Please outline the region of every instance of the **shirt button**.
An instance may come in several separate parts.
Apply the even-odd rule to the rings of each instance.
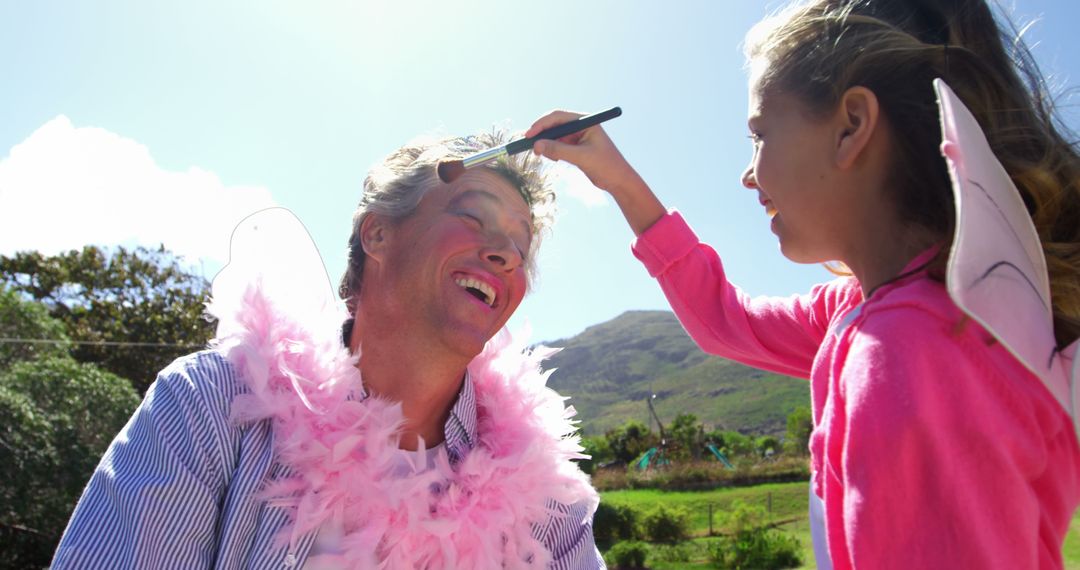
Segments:
[[[291,553],[287,553],[284,559],[284,566],[291,568],[292,567],[296,566],[297,562],[297,558],[295,554],[290,552]]]

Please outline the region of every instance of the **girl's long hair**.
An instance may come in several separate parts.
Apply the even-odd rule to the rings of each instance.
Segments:
[[[1057,341],[1062,348],[1080,335],[1080,158],[1075,137],[1058,119],[1044,80],[1014,26],[1001,26],[984,0],[816,0],[791,6],[754,27],[747,36],[747,60],[762,65],[761,89],[797,96],[812,115],[823,116],[835,109],[846,90],[854,86],[868,87],[878,97],[883,116],[893,128],[897,154],[888,177],[888,187],[903,220],[934,232],[945,240],[952,239],[955,215],[951,184],[940,149],[941,131],[932,79],[943,78],[975,115],[994,152],[1018,188],[1040,238],[1048,266]]]

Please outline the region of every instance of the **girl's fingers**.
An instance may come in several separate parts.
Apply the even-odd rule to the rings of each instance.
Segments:
[[[555,110],[536,120],[525,134],[525,137],[531,137],[546,129],[565,123],[585,115],[578,113],[560,110]]]
[[[553,140],[539,140],[534,145],[534,153],[554,161],[565,160],[573,164],[577,165],[579,161],[575,160],[582,150],[575,145]]]

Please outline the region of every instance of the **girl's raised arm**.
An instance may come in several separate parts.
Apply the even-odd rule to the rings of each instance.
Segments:
[[[665,214],[666,209],[637,172],[626,160],[602,127],[596,126],[555,141],[551,140],[540,140],[534,146],[534,153],[555,161],[564,160],[578,167],[594,185],[612,195],[635,234],[639,235]],[[557,110],[537,119],[525,135],[532,136],[543,130],[578,118],[583,114]]]

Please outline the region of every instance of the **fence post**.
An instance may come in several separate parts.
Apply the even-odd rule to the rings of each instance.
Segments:
[[[770,515],[770,519],[773,511],[772,505],[773,501],[772,502],[773,497],[771,491],[767,493],[768,508],[768,512]]]
[[[713,506],[710,502],[708,505],[708,511],[709,531],[708,535],[713,537]]]

